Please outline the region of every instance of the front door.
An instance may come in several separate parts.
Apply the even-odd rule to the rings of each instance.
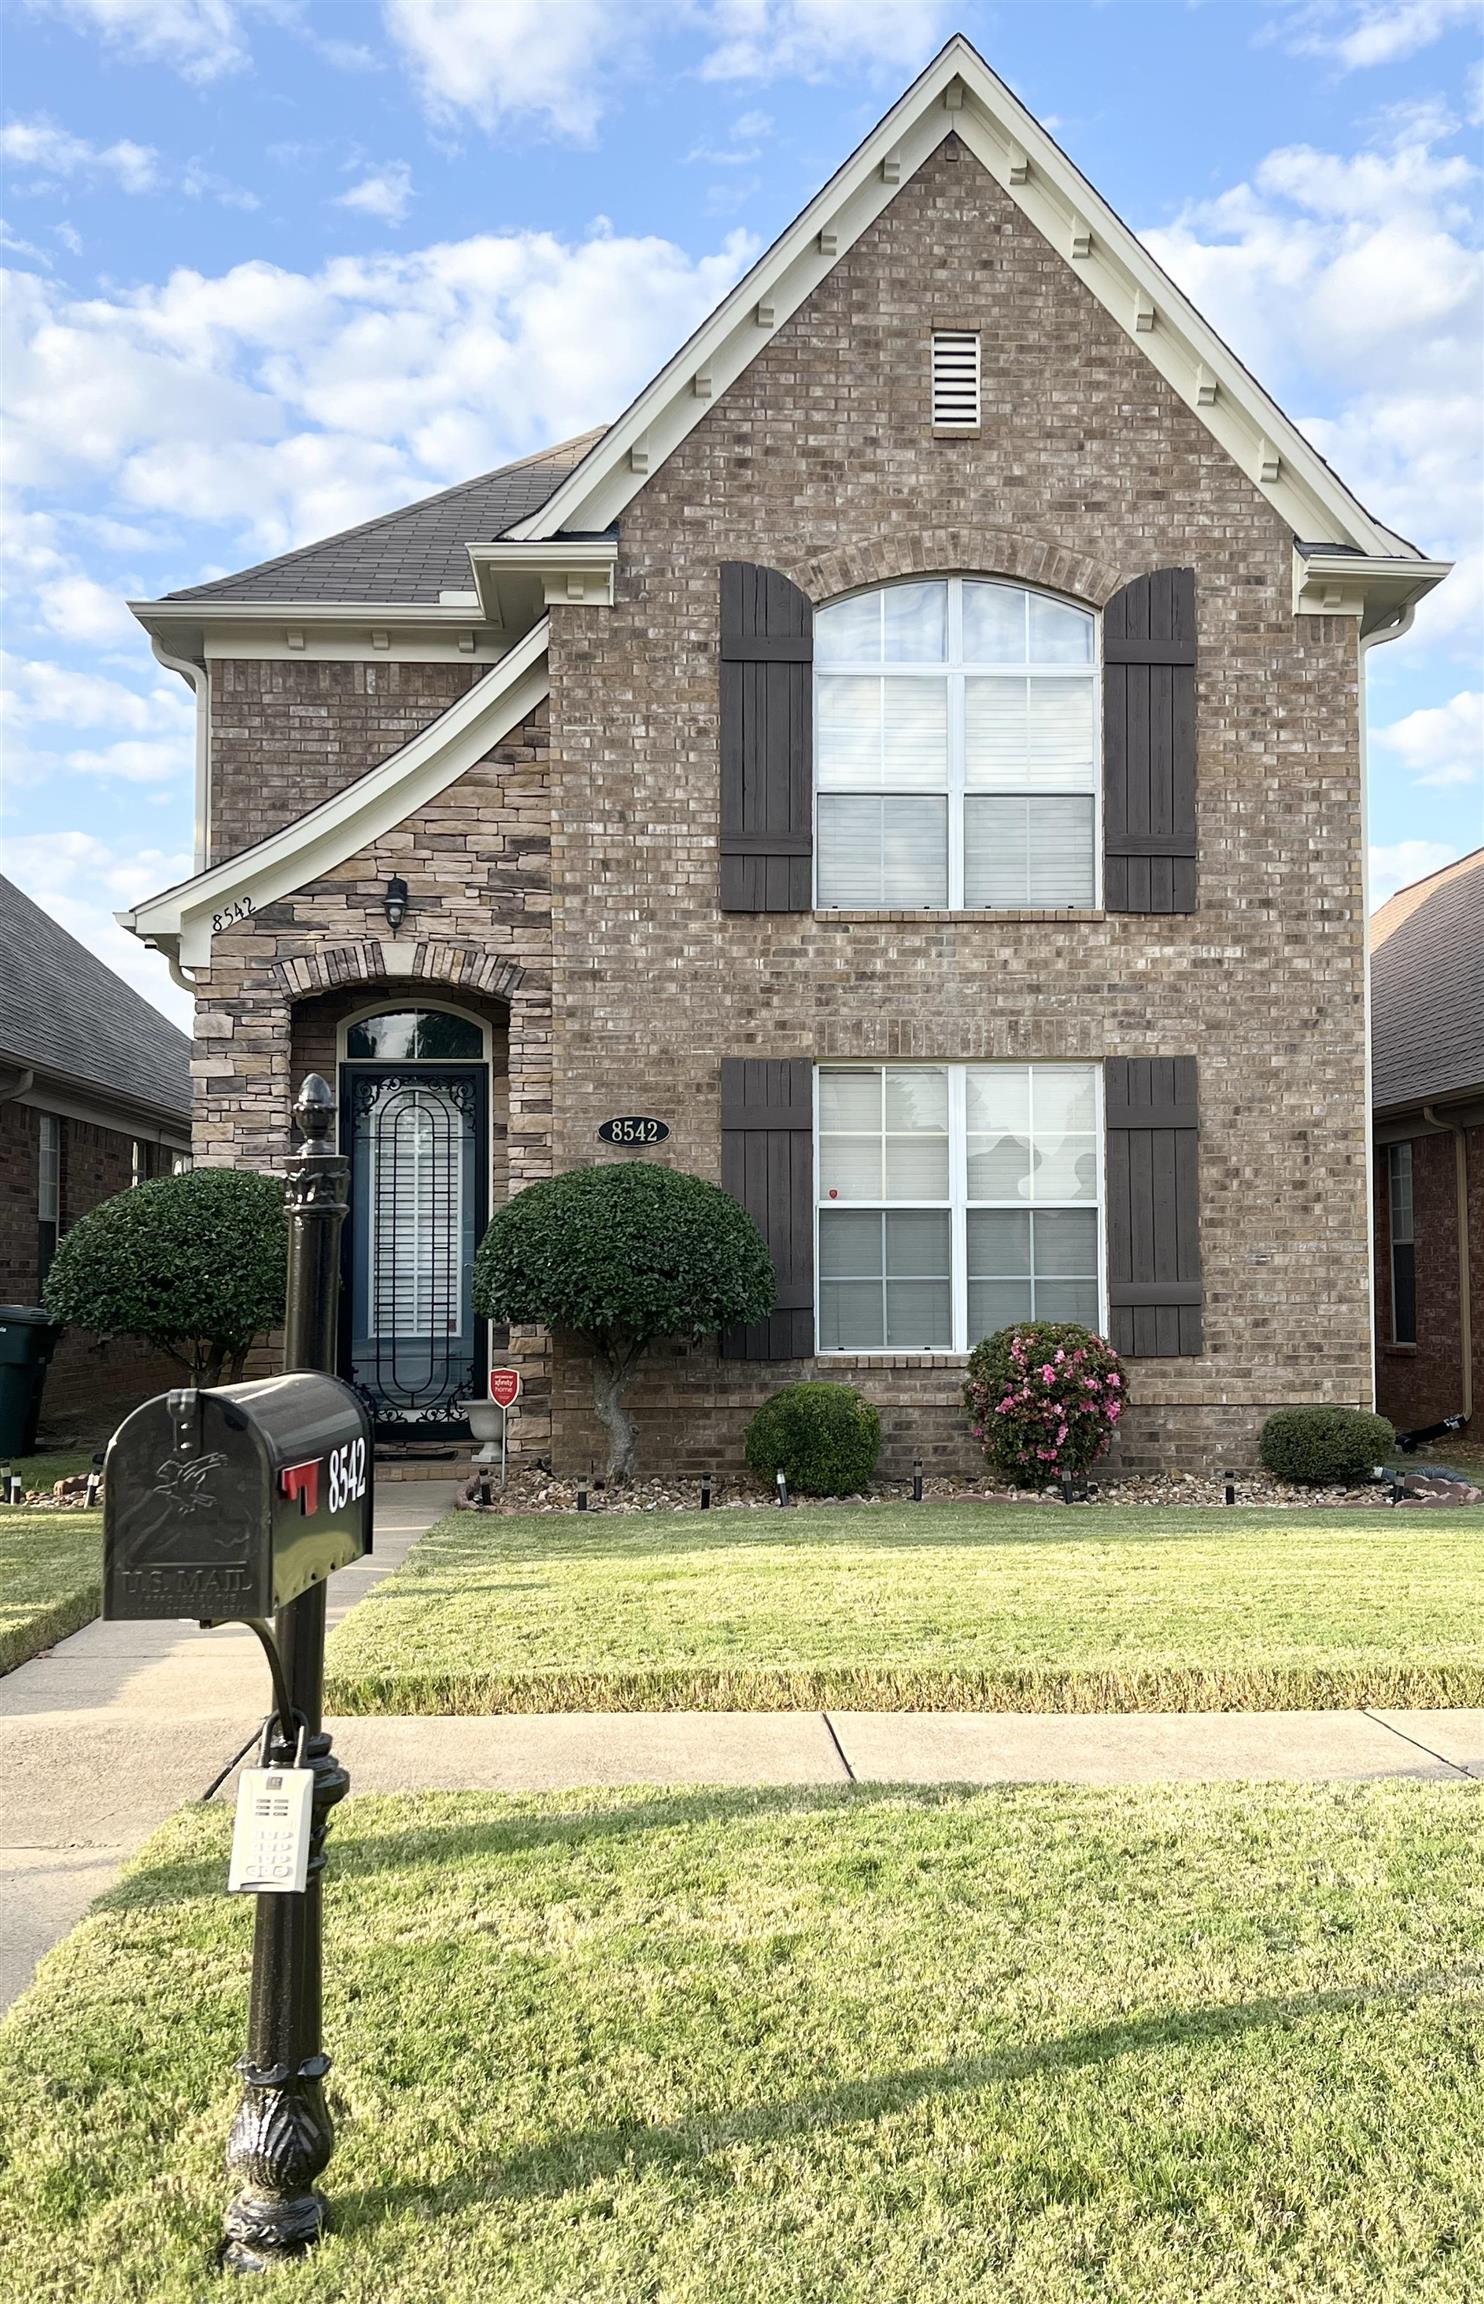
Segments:
[[[484,1386],[484,1324],[475,1318],[472,1296],[473,1258],[486,1218],[487,1139],[484,1071],[441,1065],[356,1066],[342,1072],[342,1106],[352,1167],[345,1359],[351,1382],[370,1400],[379,1435],[407,1439],[466,1434],[468,1427],[455,1405]]]

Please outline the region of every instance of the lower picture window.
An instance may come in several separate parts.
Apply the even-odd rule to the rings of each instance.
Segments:
[[[816,1173],[818,1180],[818,1344],[820,1352],[967,1351],[984,1336],[1018,1320],[1073,1321],[1101,1328],[1100,1075],[1096,1065],[825,1066],[818,1073]]]

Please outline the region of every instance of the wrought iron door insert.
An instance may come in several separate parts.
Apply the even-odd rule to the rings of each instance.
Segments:
[[[483,1324],[475,1319],[472,1298],[472,1259],[486,1219],[485,1078],[482,1069],[353,1066],[343,1068],[343,1099],[352,1173],[346,1366],[352,1383],[367,1397],[382,1435],[403,1438],[449,1436],[468,1431],[454,1404],[483,1387]]]

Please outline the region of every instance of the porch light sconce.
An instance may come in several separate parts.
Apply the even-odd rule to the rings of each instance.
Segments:
[[[398,875],[388,879],[384,895],[384,910],[386,919],[394,937],[399,931],[407,912],[409,900],[408,883]]]

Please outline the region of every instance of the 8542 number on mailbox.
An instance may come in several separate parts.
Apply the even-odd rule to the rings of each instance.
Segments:
[[[364,1438],[358,1438],[331,1451],[328,1460],[329,1510],[333,1513],[340,1512],[347,1503],[360,1500],[365,1495],[367,1470],[366,1466],[367,1450]]]
[[[668,1139],[670,1132],[668,1124],[655,1118],[643,1116],[623,1116],[609,1119],[598,1126],[597,1135],[604,1142],[617,1145],[646,1145],[662,1143]]]

